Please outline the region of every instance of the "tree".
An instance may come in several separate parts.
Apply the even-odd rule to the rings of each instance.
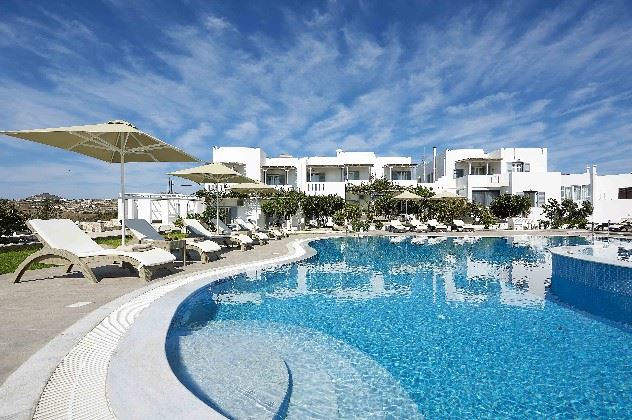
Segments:
[[[556,229],[565,225],[570,228],[586,228],[588,222],[588,218],[593,212],[593,207],[592,203],[588,201],[584,201],[581,206],[572,200],[568,199],[564,199],[561,203],[554,199],[549,199],[546,204],[542,206],[544,214],[548,221],[550,227]]]
[[[336,212],[333,217],[334,223],[338,225],[344,226],[350,224],[353,230],[360,230],[361,228],[368,231],[368,221],[362,219],[362,212],[358,205],[351,203],[346,203],[344,207]]]
[[[333,216],[335,213],[343,208],[345,204],[345,200],[338,195],[330,194],[331,195],[311,196],[304,195],[301,200],[301,208],[307,220],[316,220],[319,226],[325,223],[328,218]]]
[[[0,199],[0,235],[12,235],[13,233],[26,230],[26,215],[20,211],[14,201],[5,199]]]
[[[470,202],[468,205],[468,213],[475,225],[476,224],[482,224],[485,228],[489,228],[493,224],[497,223],[496,217],[493,215],[489,209],[480,203]]]
[[[283,220],[287,220],[291,217],[299,212],[302,200],[305,195],[304,193],[297,191],[291,190],[289,191],[279,191],[262,202],[261,207],[264,214],[271,217],[275,217]]]
[[[531,202],[528,196],[521,195],[503,194],[494,199],[490,205],[490,209],[493,215],[501,219],[504,219],[512,217],[527,217],[529,214],[531,206]]]
[[[429,203],[429,215],[441,223],[443,223],[451,225],[455,219],[462,219],[468,215],[468,202],[464,199],[444,199],[440,200],[434,200]]]
[[[59,200],[54,200],[49,198],[45,198],[41,203],[38,208],[36,212],[36,218],[45,220],[58,218],[60,214],[59,204]]]

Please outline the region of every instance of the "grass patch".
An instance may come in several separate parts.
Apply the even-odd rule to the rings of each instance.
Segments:
[[[10,273],[15,271],[20,264],[30,255],[42,248],[42,245],[29,245],[23,247],[0,250],[0,274]],[[94,241],[103,246],[114,248],[118,247],[121,243],[120,237],[116,238],[98,238]],[[50,267],[53,265],[37,263],[30,266],[30,270]],[[131,240],[132,236],[128,236],[126,240]]]
[[[14,272],[21,263],[30,255],[42,248],[41,245],[30,245],[24,247],[9,249],[0,251],[0,274]],[[51,266],[49,265],[38,263],[31,265],[31,269],[37,269],[49,267]]]
[[[96,242],[101,245],[110,248],[116,248],[121,245],[121,240],[120,236],[118,237],[96,238],[95,241]],[[128,243],[132,240],[132,236],[126,236],[126,243]]]

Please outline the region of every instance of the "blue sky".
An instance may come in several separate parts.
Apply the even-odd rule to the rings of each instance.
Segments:
[[[261,146],[272,156],[284,151],[297,156],[333,154],[336,148],[409,156],[417,161],[434,146],[448,148],[549,147],[549,169],[580,173],[588,162],[597,164],[600,173],[632,173],[632,2],[486,2],[360,1],[356,2],[170,1],[126,0],[37,2],[6,0],[0,2],[0,130],[85,124],[121,118],[208,161],[214,145]],[[68,197],[112,197],[118,192],[118,167],[70,153],[2,136],[0,140],[1,197],[19,197],[46,191]],[[167,188],[166,172],[184,165],[132,164],[128,166],[128,191],[160,192]]]

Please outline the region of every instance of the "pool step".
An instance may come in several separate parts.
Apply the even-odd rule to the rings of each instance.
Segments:
[[[186,351],[180,352],[182,357],[177,361],[172,361],[172,367],[188,374],[178,378],[198,397],[227,417],[243,419],[248,418],[267,419],[284,418],[290,393],[290,373],[287,365],[278,354],[257,342],[249,342],[249,346],[244,346],[244,336],[238,335],[217,334],[214,341],[200,340],[186,340]]]
[[[188,374],[196,378],[195,383],[212,394],[220,393],[222,402],[233,411],[240,401],[228,401],[231,393],[222,391],[220,384],[225,381],[218,377],[223,374],[240,383],[243,389],[259,389],[259,385],[265,383],[271,388],[266,398],[279,402],[284,388],[283,382],[278,379],[264,381],[262,377],[281,375],[278,362],[282,360],[287,365],[289,382],[285,397],[290,397],[285,418],[291,419],[372,418],[422,418],[416,405],[393,377],[369,356],[344,343],[318,331],[302,327],[258,321],[215,321],[202,330],[180,337],[182,351]],[[253,355],[238,357],[247,360],[247,369],[232,370],[236,364],[233,356],[226,358],[226,367],[215,366],[214,372],[200,368],[199,353],[203,348],[214,352],[241,349]],[[247,412],[249,404],[243,404],[249,395],[239,390],[233,397],[241,400],[243,408]],[[214,357],[213,363],[223,363],[221,358]],[[243,415],[238,418],[252,418],[252,415]],[[267,362],[275,366],[263,367]],[[254,369],[261,369],[262,373],[255,373]],[[222,350],[218,342],[227,347]],[[285,408],[277,403],[281,411]]]

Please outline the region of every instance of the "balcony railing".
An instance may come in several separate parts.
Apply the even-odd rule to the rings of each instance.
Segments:
[[[344,198],[345,196],[345,182],[307,182],[307,189],[306,193],[309,195],[326,195],[333,194],[338,195]]]
[[[509,186],[509,178],[508,174],[497,174],[493,175],[469,175],[456,179],[456,184],[457,188],[495,188],[505,187]]]

